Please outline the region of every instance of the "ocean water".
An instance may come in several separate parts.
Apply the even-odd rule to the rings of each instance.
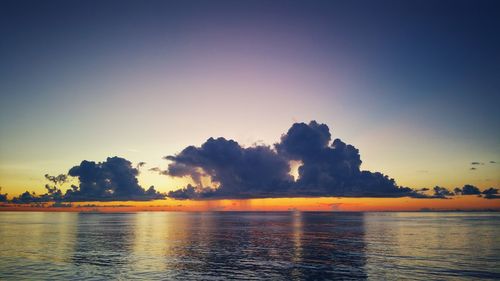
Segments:
[[[184,213],[180,212],[92,213],[0,212],[0,280],[260,280],[469,280],[500,279],[500,213],[386,213],[292,212],[224,212]]]

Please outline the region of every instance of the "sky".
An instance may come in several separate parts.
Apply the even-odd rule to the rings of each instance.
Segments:
[[[116,155],[135,164],[145,162],[138,175],[139,184],[145,188],[154,185],[158,192],[174,191],[194,182],[187,176],[171,176],[147,170],[154,167],[166,172],[171,162],[162,157],[179,155],[189,145],[200,148],[210,137],[236,140],[242,148],[280,143],[293,124],[315,120],[328,126],[332,142],[336,137],[360,150],[361,169],[388,175],[399,185],[415,189],[439,185],[451,189],[470,183],[482,189],[500,186],[500,36],[500,4],[496,1],[135,1],[21,1],[0,2],[0,185],[3,192],[15,197],[25,191],[45,192],[45,174],[64,174],[84,160],[102,162]],[[481,200],[486,207],[496,200]],[[197,170],[200,163],[190,165]]]

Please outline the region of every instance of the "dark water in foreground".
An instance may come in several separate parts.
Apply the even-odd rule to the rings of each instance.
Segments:
[[[238,279],[247,280],[319,280],[323,279],[422,280],[449,280],[500,279],[500,213],[243,213],[125,213],[119,214],[2,212],[0,216],[0,280],[85,279],[155,280],[159,279],[208,280]]]

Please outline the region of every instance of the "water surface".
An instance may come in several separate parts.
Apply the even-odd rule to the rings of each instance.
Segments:
[[[227,279],[256,280],[295,280],[348,279],[393,280],[397,279],[426,280],[444,279],[463,280],[500,278],[500,213],[393,213],[279,212],[275,213],[249,212],[218,212],[196,213],[157,212],[129,213],[102,213],[0,212],[0,280],[106,279],[135,280],[223,280]]]

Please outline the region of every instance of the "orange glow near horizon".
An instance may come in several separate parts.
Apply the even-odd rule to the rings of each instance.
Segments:
[[[73,202],[71,207],[50,207],[50,203],[43,206],[5,204],[1,206],[0,211],[74,211],[125,212],[148,211],[296,211],[396,211],[420,211],[477,210],[495,210],[500,211],[500,200],[489,200],[474,196],[458,196],[452,199],[426,199],[404,198],[331,198],[327,197],[315,198],[276,198],[233,200],[177,200],[169,199],[140,202],[133,201],[117,202]]]

